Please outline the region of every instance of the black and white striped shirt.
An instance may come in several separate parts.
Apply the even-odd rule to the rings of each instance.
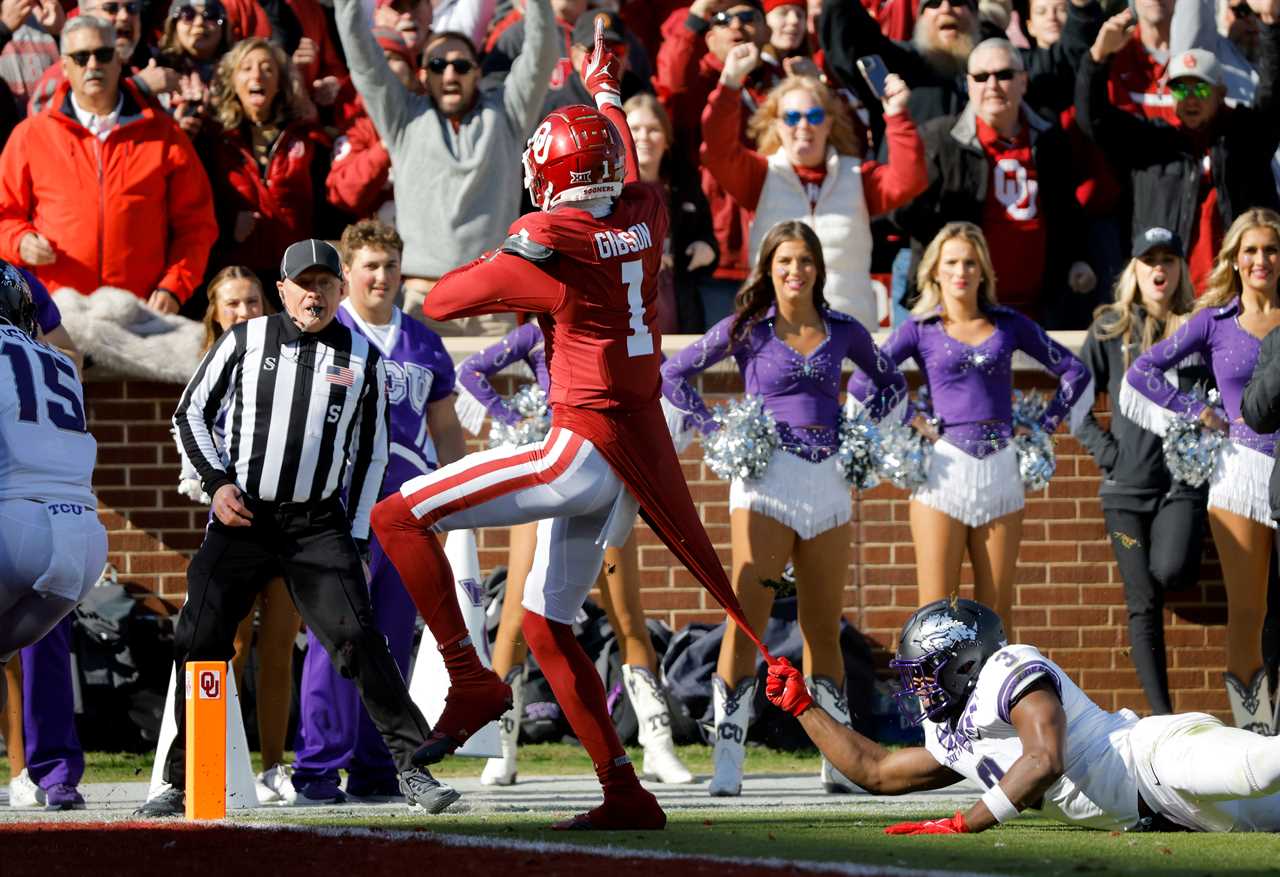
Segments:
[[[335,320],[318,333],[302,333],[285,313],[255,318],[232,327],[208,352],[183,394],[173,419],[179,449],[200,475],[203,489],[210,496],[225,483],[234,483],[249,496],[267,502],[305,502],[326,500],[346,485],[353,537],[368,539],[370,513],[379,493],[388,456],[388,435],[384,364],[367,340]],[[213,423],[226,403],[225,437],[220,450],[213,436]]]

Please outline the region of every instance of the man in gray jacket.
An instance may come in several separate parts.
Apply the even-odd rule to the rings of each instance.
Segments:
[[[548,0],[528,0],[524,46],[506,79],[498,86],[481,88],[478,53],[467,35],[448,32],[432,34],[425,46],[426,95],[410,93],[389,69],[360,0],[335,0],[336,21],[352,79],[391,157],[398,230],[404,240],[403,266],[406,312],[421,319],[421,303],[439,276],[498,245],[519,213],[523,179],[521,157],[532,128],[537,121],[560,50],[554,16]],[[502,334],[514,325],[508,315],[428,324],[442,335]]]

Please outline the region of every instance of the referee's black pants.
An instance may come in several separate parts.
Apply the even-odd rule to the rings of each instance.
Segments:
[[[303,620],[325,648],[339,673],[353,680],[372,719],[401,771],[411,768],[411,757],[429,732],[429,726],[411,700],[402,676],[389,652],[385,638],[374,626],[366,581],[342,504],[336,498],[318,503],[276,504],[247,501],[254,514],[252,526],[233,529],[212,518],[203,543],[188,568],[188,596],[177,623],[174,652],[178,683],[175,687],[177,736],[166,758],[165,779],[177,788],[185,788],[185,705],[184,664],[192,660],[231,660],[237,626],[249,612],[261,587],[280,570]]]

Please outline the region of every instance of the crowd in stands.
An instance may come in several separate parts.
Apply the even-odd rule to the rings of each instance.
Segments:
[[[721,359],[752,339],[730,317],[783,243],[800,241],[821,255],[824,303],[867,329],[900,327],[886,349],[895,361],[922,356],[947,241],[970,247],[990,305],[1045,362],[1063,363],[1044,330],[1096,328],[1083,356],[1099,392],[1119,392],[1125,368],[1174,329],[1208,288],[1241,294],[1228,280],[1244,235],[1227,233],[1250,209],[1280,209],[1275,171],[1280,140],[1280,0],[750,0],[210,0],[0,0],[0,257],[28,271],[52,292],[123,288],[157,312],[205,319],[210,334],[274,307],[281,254],[292,241],[337,238],[354,222],[376,218],[399,232],[402,308],[441,335],[502,337],[518,327],[509,315],[430,321],[421,308],[439,278],[500,245],[516,218],[532,209],[521,156],[539,148],[539,120],[557,107],[593,103],[579,72],[600,25],[608,48],[623,61],[622,96],[642,179],[664,190],[671,220],[659,288],[660,331],[709,335],[691,348]],[[1127,585],[1138,664],[1152,709],[1171,709],[1160,634],[1160,580],[1192,575],[1196,558],[1178,556],[1166,571],[1132,560]],[[1170,481],[1157,473],[1152,482],[1111,491],[1108,526],[1146,527],[1177,500],[1177,542],[1195,547],[1204,528],[1205,491],[1166,496]],[[848,520],[847,496],[834,496],[830,520],[786,523],[797,542],[825,560],[796,564],[800,579],[847,567],[847,540],[839,552],[817,537]],[[940,593],[951,589],[973,523],[922,520],[948,548],[929,581]],[[282,677],[290,631],[299,625],[278,583],[264,592],[262,610],[281,647],[258,670]],[[1019,536],[1013,531],[985,571],[1007,615]],[[1082,435],[1108,476],[1131,441],[1087,421]],[[719,671],[730,686],[747,673],[747,649],[728,648]],[[691,355],[673,359],[666,377],[682,382],[708,363]],[[1256,691],[1252,650],[1231,663],[1239,687]],[[838,661],[833,628],[815,639],[819,665]],[[288,716],[260,714],[264,737],[279,741]],[[1150,306],[1169,288],[1177,301],[1157,314]],[[1150,438],[1136,453],[1156,467]]]
[[[403,296],[411,315],[441,275],[494,247],[529,202],[522,190],[521,155],[541,116],[557,107],[589,101],[578,71],[601,15],[608,47],[624,60],[623,95],[647,180],[664,185],[673,217],[662,286],[660,327],[667,332],[701,333],[727,315],[766,230],[778,221],[799,218],[817,230],[833,275],[828,301],[872,328],[902,322],[917,294],[911,279],[924,247],[948,221],[973,221],[990,241],[1003,302],[1051,329],[1087,327],[1096,306],[1109,303],[1132,234],[1158,225],[1180,235],[1198,289],[1231,222],[1246,208],[1280,203],[1270,174],[1280,130],[1273,104],[1280,35],[1267,2],[1010,0],[744,0],[542,0],[124,0],[9,0],[0,10],[0,256],[30,269],[50,290],[124,288],[158,311],[201,317],[209,278],[231,265],[250,268],[272,298],[279,254],[288,242],[313,235],[336,240],[349,223],[374,216],[394,225],[405,239]],[[514,327],[504,318],[474,318],[432,326],[442,334],[499,335]],[[876,55],[890,76],[873,85],[858,67]]]

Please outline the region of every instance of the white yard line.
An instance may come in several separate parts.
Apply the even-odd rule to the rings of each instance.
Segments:
[[[388,840],[424,840],[454,847],[476,849],[499,849],[546,854],[568,853],[618,859],[637,859],[659,861],[682,860],[697,860],[732,866],[746,866],[766,868],[793,868],[805,871],[846,875],[850,877],[875,877],[880,874],[896,877],[998,877],[988,873],[911,868],[887,865],[864,865],[836,862],[786,860],[777,858],[734,857],[638,849],[607,845],[602,846],[440,833],[432,831],[410,831],[395,829],[374,829],[361,827],[319,826],[301,824],[257,823],[237,820],[226,824],[253,830],[308,833],[331,837],[353,837]]]

